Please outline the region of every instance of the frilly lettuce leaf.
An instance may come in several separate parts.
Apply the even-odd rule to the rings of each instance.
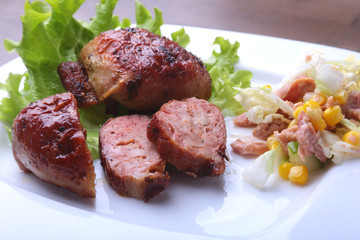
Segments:
[[[190,42],[190,38],[188,34],[187,35],[184,28],[181,28],[181,29],[175,32],[171,33],[172,40],[176,42],[181,46],[185,48]]]
[[[162,12],[157,8],[154,8],[155,15],[154,20],[151,15],[151,14],[139,1],[135,1],[135,5],[136,11],[135,11],[137,26],[139,28],[143,28],[148,30],[156,34],[161,35],[161,31],[160,28],[163,24]]]
[[[218,106],[223,112],[224,116],[233,116],[241,114],[244,110],[239,102],[235,101],[234,97],[241,88],[246,88],[250,87],[250,81],[252,77],[252,72],[243,70],[234,71],[234,65],[239,61],[239,57],[237,51],[240,46],[238,42],[231,44],[229,40],[226,40],[222,37],[217,37],[213,44],[220,46],[220,53],[213,49],[212,55],[204,63],[206,66],[212,80],[212,93],[209,101]]]
[[[27,93],[28,83],[23,90],[19,90],[19,85],[24,79],[28,79],[28,73],[22,74],[14,74],[10,73],[5,83],[0,83],[0,89],[8,92],[8,97],[1,98],[0,107],[0,120],[4,125],[8,129],[10,129],[13,123],[13,120],[21,110],[23,107],[28,105],[28,101],[24,93]]]

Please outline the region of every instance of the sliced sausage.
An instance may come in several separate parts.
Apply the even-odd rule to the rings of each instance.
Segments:
[[[14,157],[20,168],[24,171],[33,173],[44,181],[49,182],[77,193],[81,196],[95,198],[95,176],[93,164],[90,152],[86,144],[86,133],[82,125],[79,120],[79,114],[75,99],[71,93],[64,93],[48,97],[30,104],[21,111],[14,121],[12,128],[12,145]]]
[[[166,187],[169,182],[169,176],[165,169],[166,162],[160,156],[157,152],[154,145],[147,139],[146,132],[147,127],[150,121],[150,117],[139,115],[131,115],[129,116],[123,116],[108,120],[101,128],[99,136],[100,156],[101,164],[104,169],[106,177],[109,183],[120,195],[136,198],[146,202],[151,198],[159,194]]]
[[[155,143],[157,150],[161,155],[165,159],[179,170],[195,177],[212,176],[217,176],[223,173],[225,169],[226,130],[224,119],[221,111],[214,105],[204,100],[193,98],[189,98],[183,101],[173,100],[163,105],[160,109],[153,117],[150,123],[147,131],[147,135],[150,141]]]

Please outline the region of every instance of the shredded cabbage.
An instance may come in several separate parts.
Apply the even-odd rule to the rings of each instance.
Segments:
[[[287,160],[287,155],[283,153],[280,145],[273,149],[266,152],[254,160],[251,165],[244,170],[243,175],[244,180],[250,184],[258,188],[262,188],[268,180],[271,174],[275,173],[275,172],[280,164]]]
[[[335,96],[339,90],[343,88],[344,79],[344,74],[337,70],[327,63],[321,62],[315,68],[316,73],[315,76],[315,80],[317,88],[318,91],[324,93],[329,96]]]
[[[267,92],[259,88],[247,88],[245,89],[240,89],[238,93],[235,98],[244,108],[247,112],[247,116],[249,120],[257,124],[262,123],[267,123],[271,122],[275,118],[279,118],[285,121],[290,121],[281,115],[276,112],[280,109],[292,117],[293,110],[286,102],[276,95]]]
[[[342,125],[350,130],[360,132],[360,128],[353,123],[353,122],[346,118],[344,118],[340,121],[340,125],[341,123]]]
[[[360,148],[354,146],[343,141],[335,134],[331,132],[325,130],[321,132],[319,143],[322,147],[326,156],[327,157],[333,161],[336,165],[340,165],[344,160],[351,159],[355,158],[360,156]]]

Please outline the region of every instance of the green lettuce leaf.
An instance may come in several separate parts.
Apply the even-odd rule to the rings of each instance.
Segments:
[[[135,1],[135,11],[137,26],[139,28],[143,28],[161,36],[161,32],[160,28],[163,24],[162,12],[157,8],[154,8],[155,15],[154,20],[152,17],[150,12],[139,1]]]
[[[172,40],[176,42],[181,46],[185,48],[190,42],[190,38],[188,34],[187,35],[184,28],[181,28],[181,29],[175,32],[171,33]]]
[[[0,107],[0,120],[4,125],[8,129],[10,129],[12,125],[14,119],[24,106],[27,106],[29,102],[28,102],[26,94],[29,85],[24,86],[25,90],[19,91],[19,85],[24,79],[28,79],[28,73],[22,74],[14,74],[10,73],[5,83],[0,83],[0,89],[8,92],[8,97],[1,98]]]
[[[251,86],[250,81],[253,75],[250,71],[242,70],[234,71],[234,65],[239,61],[239,57],[237,51],[240,46],[238,42],[232,44],[227,40],[222,37],[217,37],[213,44],[220,46],[220,53],[213,49],[212,55],[204,62],[209,72],[212,82],[212,92],[209,101],[218,106],[223,112],[224,116],[233,116],[241,114],[244,110],[240,103],[234,99],[240,88],[247,88]]]

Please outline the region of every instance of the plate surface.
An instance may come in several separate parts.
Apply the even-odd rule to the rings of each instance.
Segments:
[[[359,202],[360,198],[360,161],[356,160],[345,162],[340,166],[331,166],[312,175],[308,184],[303,187],[296,186],[273,176],[266,190],[257,190],[242,180],[241,171],[251,163],[252,159],[246,159],[234,154],[229,146],[235,134],[250,134],[233,126],[231,119],[227,119],[228,135],[228,147],[227,152],[230,158],[225,173],[222,177],[195,179],[173,171],[170,184],[160,195],[147,203],[137,200],[119,196],[107,184],[98,160],[94,161],[97,177],[96,184],[97,196],[95,200],[83,199],[74,194],[50,184],[44,183],[32,174],[23,173],[15,163],[6,131],[1,126],[0,135],[0,239],[76,239],[111,239],[117,237],[124,239],[144,238],[169,239],[299,239],[351,239],[360,236],[360,230],[357,223],[360,216]],[[308,49],[315,49],[324,53],[327,59],[341,60],[353,54],[360,59],[360,54],[352,51],[314,44],[249,34],[199,28],[185,27],[192,41],[187,48],[202,59],[209,57],[212,50],[211,44],[217,36],[223,36],[232,42],[239,41],[241,45],[239,51],[240,61],[236,68],[254,72],[253,85],[275,84],[281,80],[284,75],[297,67]],[[20,59],[16,59],[0,68],[0,81],[4,82],[9,72],[23,73],[24,67]],[[161,31],[168,37],[172,31],[179,30],[179,26],[166,25]]]

